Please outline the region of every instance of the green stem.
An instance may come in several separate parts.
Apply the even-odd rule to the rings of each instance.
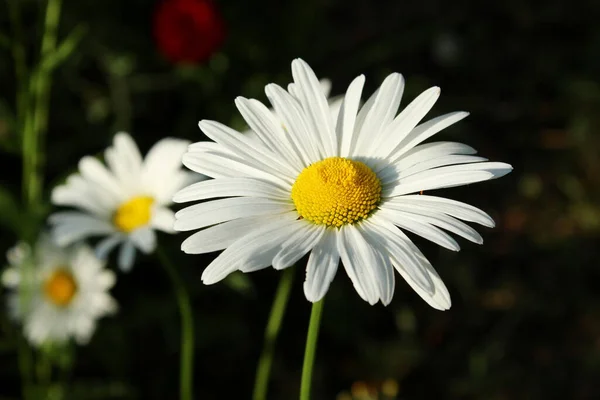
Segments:
[[[37,205],[41,195],[42,182],[40,175],[40,149],[43,142],[48,123],[50,90],[52,79],[52,70],[43,62],[55,52],[56,48],[58,28],[62,3],[62,0],[48,0],[45,17],[44,32],[42,39],[40,64],[38,72],[32,77],[32,92],[35,103],[30,117],[33,122],[26,124],[27,129],[25,133],[28,145],[23,149],[27,151],[28,165],[27,198],[30,205]]]
[[[294,268],[290,267],[284,271],[279,283],[272,306],[268,322],[265,331],[263,349],[258,364],[254,387],[253,400],[265,400],[267,392],[274,352],[275,344],[280,330],[286,307],[288,302],[293,280]]]
[[[312,304],[312,307],[306,343],[302,373],[300,393],[300,400],[309,400],[310,398],[311,385],[312,381],[312,374],[316,350],[317,342],[324,299]]]
[[[164,268],[172,282],[173,287],[176,296],[180,314],[182,331],[181,335],[180,366],[180,400],[193,400],[192,390],[194,338],[194,327],[192,310],[189,296],[181,279],[176,269],[172,264],[164,252],[158,247],[156,252]]]

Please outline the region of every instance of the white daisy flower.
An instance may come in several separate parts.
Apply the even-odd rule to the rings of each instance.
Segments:
[[[68,245],[91,236],[108,236],[98,243],[96,249],[98,257],[103,258],[118,244],[122,244],[118,258],[118,266],[125,271],[129,270],[133,264],[136,248],[147,254],[153,252],[156,246],[155,229],[173,234],[174,213],[169,208],[173,194],[196,179],[192,179],[192,174],[181,169],[181,158],[190,142],[172,138],[162,139],[152,147],[144,160],[132,138],[126,133],[117,133],[112,146],[105,151],[106,168],[97,158],[85,156],[79,163],[79,172],[68,177],[66,183],[55,188],[52,193],[52,203],[56,205],[73,206],[83,210],[59,212],[50,216],[49,221],[52,226],[52,234],[56,242],[61,245]]]
[[[87,343],[94,332],[97,319],[116,311],[116,303],[107,291],[115,284],[115,277],[113,272],[104,268],[104,263],[96,257],[92,249],[84,245],[71,248],[61,248],[55,245],[46,237],[41,237],[31,254],[18,245],[6,255],[11,266],[2,273],[3,285],[13,290],[8,297],[9,312],[13,318],[23,323],[25,336],[33,344],[39,346],[46,342],[63,342],[71,338],[82,344]]]
[[[424,92],[396,116],[405,82],[398,73],[389,75],[378,90],[360,107],[364,76],[357,77],[348,87],[337,119],[332,118],[315,74],[306,63],[298,59],[292,63],[293,85],[287,91],[274,84],[267,85],[266,93],[276,112],[272,113],[257,100],[236,98],[236,106],[262,142],[256,143],[218,122],[202,120],[199,127],[216,143],[202,142],[191,145],[182,160],[186,167],[215,179],[191,185],[175,195],[174,202],[210,200],[176,212],[175,229],[181,231],[202,229],[183,242],[182,251],[193,254],[224,250],[204,271],[202,277],[205,284],[214,284],[235,270],[249,272],[272,266],[278,270],[291,266],[309,252],[304,289],[307,300],[315,302],[324,296],[337,270],[340,259],[358,294],[372,305],[380,299],[384,305],[391,301],[395,283],[394,268],[424,300],[437,309],[448,309],[451,304],[447,289],[431,265],[405,233],[409,231],[457,252],[460,245],[444,229],[476,243],[482,243],[482,237],[462,220],[492,227],[495,223],[486,213],[465,203],[416,193],[493,179],[509,173],[513,167],[502,162],[488,162],[467,145],[450,142],[420,143],[468,115],[464,112],[455,112],[418,124],[439,97],[440,89],[435,87]]]

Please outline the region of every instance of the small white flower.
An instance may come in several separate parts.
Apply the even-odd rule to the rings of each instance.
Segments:
[[[190,173],[181,169],[181,157],[189,144],[188,141],[171,138],[163,139],[155,144],[143,161],[136,144],[128,133],[119,133],[115,136],[113,146],[106,149],[105,154],[106,167],[96,158],[89,156],[84,157],[79,163],[79,172],[68,177],[66,183],[55,188],[52,193],[52,203],[56,205],[73,206],[83,210],[59,212],[50,216],[49,221],[52,226],[52,234],[56,242],[61,245],[68,245],[91,236],[108,236],[99,242],[96,248],[97,255],[104,259],[115,246],[122,243],[117,263],[121,269],[127,271],[133,264],[136,248],[145,253],[152,253],[156,246],[155,229],[173,234],[174,212],[167,207],[172,203],[171,198],[175,192],[195,180]]]
[[[203,272],[202,279],[205,284],[217,283],[233,271],[251,272],[270,266],[279,270],[289,267],[309,253],[304,291],[308,301],[318,301],[325,295],[341,260],[358,294],[371,304],[390,302],[395,289],[395,268],[415,291],[434,308],[443,310],[451,307],[450,297],[444,284],[429,262],[404,232],[410,231],[451,250],[459,251],[459,244],[444,229],[476,243],[482,243],[482,237],[460,219],[491,227],[495,223],[486,213],[465,203],[416,193],[478,182],[503,176],[513,170],[510,165],[475,156],[475,150],[466,145],[452,142],[420,143],[468,115],[464,112],[455,112],[418,124],[439,98],[440,90],[436,87],[426,90],[396,116],[405,83],[397,72],[390,75],[361,108],[361,94],[365,79],[361,74],[349,85],[337,117],[332,117],[327,101],[311,68],[300,59],[291,63],[294,82],[287,90],[271,83],[265,89],[275,113],[257,100],[238,98],[235,104],[260,141],[253,140],[217,122],[201,120],[200,127],[214,142],[193,143],[183,158],[184,165],[213,179],[191,185],[175,195],[174,202],[209,200],[183,209],[176,214],[175,229],[182,231],[202,229],[183,242],[182,251],[195,254],[224,250]]]
[[[15,250],[11,250],[7,255],[11,265],[2,273],[2,282],[6,288],[12,289],[8,298],[9,313],[14,319],[23,323],[25,336],[32,344],[39,346],[46,342],[63,342],[71,338],[82,344],[87,343],[94,332],[97,319],[116,311],[116,303],[107,291],[115,284],[115,277],[113,272],[104,268],[104,262],[97,258],[91,248],[85,245],[80,245],[70,248],[61,248],[53,244],[47,237],[43,236],[37,243],[33,252],[17,261],[13,257]]]

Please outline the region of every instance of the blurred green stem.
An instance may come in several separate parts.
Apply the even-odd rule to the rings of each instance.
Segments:
[[[37,206],[41,196],[42,182],[40,175],[40,145],[47,129],[50,91],[53,70],[42,61],[52,56],[56,49],[57,36],[62,0],[48,0],[46,9],[44,31],[42,39],[40,64],[35,74],[30,77],[30,95],[33,99],[33,107],[30,111],[32,115],[27,115],[23,134],[24,182],[25,197],[29,206]]]
[[[292,286],[294,272],[295,268],[291,267],[284,270],[278,285],[267,325],[265,331],[263,348],[258,365],[255,380],[253,396],[253,400],[265,400],[267,395],[269,379],[270,375],[274,352],[275,344],[279,333]]]
[[[310,400],[313,367],[316,351],[317,342],[324,299],[312,304],[312,307],[306,343],[302,373],[300,393],[300,400]]]
[[[175,292],[180,313],[182,333],[181,332],[180,369],[180,400],[193,400],[193,394],[192,384],[193,374],[194,329],[193,317],[190,299],[184,284],[177,271],[161,248],[157,247],[156,252],[164,268],[172,282],[173,288]]]

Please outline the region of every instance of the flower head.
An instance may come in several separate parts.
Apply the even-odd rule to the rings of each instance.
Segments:
[[[215,178],[186,187],[174,196],[174,201],[211,200],[182,209],[176,215],[175,229],[183,231],[202,229],[183,242],[182,250],[188,253],[203,253],[225,249],[204,271],[202,278],[205,284],[216,283],[233,271],[251,272],[271,265],[276,269],[287,268],[309,253],[304,291],[308,301],[317,301],[325,295],[341,261],[358,294],[371,304],[381,301],[387,305],[393,297],[396,270],[422,298],[437,309],[450,308],[450,299],[447,289],[429,262],[404,232],[412,232],[451,250],[459,251],[459,244],[444,229],[476,243],[482,243],[482,237],[462,220],[493,227],[494,221],[484,212],[467,204],[435,196],[415,194],[423,190],[432,190],[473,183],[503,176],[513,169],[510,165],[475,156],[475,150],[464,144],[449,142],[421,143],[431,136],[467,116],[466,112],[455,112],[420,123],[441,93],[437,87],[426,90],[397,115],[404,86],[402,75],[396,73],[389,75],[378,90],[361,106],[361,94],[365,79],[360,75],[349,86],[335,119],[332,115],[313,70],[302,59],[292,62],[293,84],[286,90],[272,83],[265,88],[275,113],[259,102],[239,97],[236,101],[237,107],[259,140],[252,140],[215,121],[200,121],[200,127],[215,143],[194,143],[183,157],[183,163],[191,169]]]
[[[173,194],[193,180],[191,173],[181,170],[181,157],[188,145],[187,141],[170,138],[164,139],[155,144],[143,161],[135,142],[127,133],[120,133],[115,136],[113,146],[105,150],[105,158],[108,168],[94,157],[86,156],[79,163],[79,172],[68,177],[66,183],[55,188],[52,193],[52,202],[56,205],[74,206],[82,211],[57,212],[48,218],[52,226],[52,235],[58,244],[67,245],[91,236],[107,236],[96,247],[98,255],[103,259],[117,244],[122,244],[118,260],[119,266],[126,271],[133,265],[136,247],[144,253],[150,253],[155,250],[156,242],[155,229],[169,233],[173,233],[174,214],[169,208]]]
[[[164,0],[159,3],[154,13],[154,35],[160,51],[173,63],[197,63],[207,60],[221,45],[225,37],[224,24],[218,11],[210,0]]]
[[[97,319],[114,312],[118,306],[108,292],[115,282],[115,277],[113,272],[104,268],[104,263],[96,257],[94,253],[88,246],[82,245],[68,249],[57,247],[44,235],[38,242],[32,252],[28,252],[20,245],[10,250],[7,257],[11,266],[2,273],[2,282],[8,288],[13,290],[9,295],[8,302],[10,314],[24,325],[24,334],[31,343],[40,345],[48,341],[61,342],[74,338],[80,345],[88,342],[95,329]]]

